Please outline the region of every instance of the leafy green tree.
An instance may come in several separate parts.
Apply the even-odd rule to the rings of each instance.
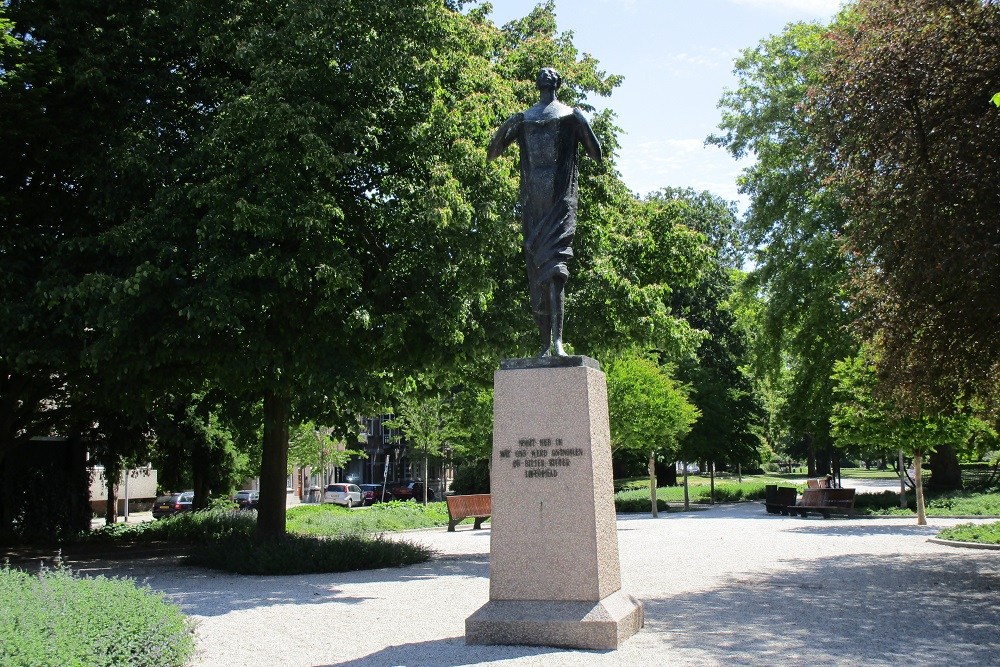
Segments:
[[[746,332],[732,311],[731,297],[742,277],[737,272],[743,257],[736,216],[732,206],[707,192],[697,193],[689,189],[667,188],[648,198],[650,202],[671,211],[681,223],[705,237],[711,250],[707,267],[698,273],[699,279],[696,284],[675,289],[672,300],[674,312],[684,316],[691,326],[706,333],[694,356],[681,359],[678,364],[678,375],[691,389],[690,399],[698,408],[702,415],[684,441],[681,456],[684,460],[704,460],[736,466],[756,466],[760,461],[760,424],[763,418],[762,409],[755,396],[753,384],[745,369],[749,362]]]
[[[832,162],[832,184],[843,192],[853,223],[843,230],[856,263],[853,296],[863,337],[875,346],[880,393],[914,415],[951,408],[954,396],[981,397],[995,407],[1000,347],[996,324],[1000,306],[1000,227],[992,223],[1000,206],[1000,113],[989,102],[1000,76],[1000,57],[995,46],[1000,38],[1000,4],[992,1],[858,0],[828,38],[831,49],[810,107]]]
[[[876,392],[877,381],[874,363],[864,353],[836,363],[834,377],[837,383],[835,390],[838,401],[832,418],[834,437],[850,444],[904,451],[913,456],[916,475],[918,525],[926,525],[922,478],[923,457],[940,446],[960,447],[968,444],[973,433],[986,425],[970,415],[915,414],[901,409],[897,405],[879,398]]]
[[[752,154],[758,159],[740,178],[741,191],[750,197],[750,206],[740,232],[748,246],[755,249],[755,266],[744,285],[763,305],[754,313],[760,333],[754,337],[756,365],[776,397],[774,415],[792,443],[791,454],[807,456],[810,476],[827,472],[831,445],[830,416],[833,408],[831,375],[835,361],[851,354],[855,346],[848,331],[848,262],[842,251],[841,235],[847,218],[834,191],[828,187],[814,128],[815,116],[806,105],[830,52],[826,26],[799,23],[745,51],[734,63],[739,85],[723,94],[721,132],[708,140],[729,150],[736,158]]]
[[[399,430],[401,436],[407,443],[411,455],[418,454],[422,460],[423,494],[422,502],[426,505],[428,501],[428,484],[429,458],[440,457],[449,441],[460,433],[454,414],[445,398],[434,394],[419,398],[413,392],[405,394],[400,400],[394,419],[385,423],[391,428]]]
[[[681,441],[700,417],[699,409],[689,401],[684,387],[671,377],[671,373],[652,358],[634,352],[609,360],[605,366],[607,374],[609,413],[613,449],[624,448],[647,454],[650,479],[651,509],[653,516],[657,515],[655,464],[656,460],[673,461]]]
[[[152,457],[158,469],[158,481],[164,488],[178,490],[190,487],[194,490],[193,509],[204,509],[208,507],[212,496],[227,496],[249,471],[247,453],[239,449],[238,440],[220,417],[220,407],[212,398],[210,392],[199,393],[180,397],[168,396],[154,408],[153,417],[156,445]]]
[[[344,468],[353,457],[367,458],[367,454],[362,449],[352,448],[344,441],[335,437],[336,428],[320,426],[313,422],[307,422],[290,429],[289,448],[289,464],[321,470],[323,487],[329,483],[328,472],[330,468]]]

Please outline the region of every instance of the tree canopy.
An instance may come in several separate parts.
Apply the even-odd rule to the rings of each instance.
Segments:
[[[847,9],[828,39],[831,51],[812,101],[819,139],[830,154],[834,184],[843,194],[852,222],[844,231],[854,263],[854,295],[859,332],[875,347],[882,390],[907,399],[896,402],[904,410],[948,409],[956,394],[982,397],[994,405],[1000,366],[1000,339],[996,335],[1000,314],[1000,226],[995,221],[1000,206],[1000,112],[990,101],[1000,78],[1000,2],[972,0],[943,3],[930,0],[860,0]]]

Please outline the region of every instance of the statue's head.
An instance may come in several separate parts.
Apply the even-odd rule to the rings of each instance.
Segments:
[[[536,81],[536,87],[540,90],[558,90],[561,85],[562,79],[558,72],[553,68],[548,67],[544,67],[539,70]]]

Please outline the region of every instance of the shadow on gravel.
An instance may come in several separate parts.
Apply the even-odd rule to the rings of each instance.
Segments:
[[[401,582],[423,579],[455,577],[487,578],[489,570],[489,556],[477,555],[466,557],[449,557],[403,568],[391,568],[339,573],[281,576],[244,576],[176,565],[159,569],[138,563],[127,565],[118,564],[109,570],[102,567],[73,567],[82,574],[128,577],[164,593],[174,602],[178,603],[186,614],[208,617],[223,615],[235,611],[290,604],[300,605],[338,603],[349,605],[369,598],[345,595],[339,587],[343,584]]]
[[[927,526],[918,526],[914,524],[884,525],[874,525],[867,521],[846,523],[829,523],[804,525],[790,528],[785,532],[818,535],[826,535],[836,537],[860,537],[893,535],[906,536],[920,536],[933,537],[940,531],[941,527]]]
[[[343,662],[320,665],[315,667],[377,667],[413,665],[433,665],[437,667],[455,667],[507,660],[528,656],[542,656],[554,653],[566,653],[568,650],[548,647],[521,647],[467,646],[463,636],[444,639],[427,641],[392,646],[363,657]],[[588,655],[596,652],[579,651],[580,664],[586,664]]]
[[[995,602],[1000,591],[1000,562],[994,556],[937,554],[918,556],[902,555],[888,556],[851,555],[817,561],[784,560],[781,571],[772,575],[728,577],[716,589],[646,600],[646,632],[663,633],[665,644],[706,653],[711,664],[900,665],[996,665],[1000,642],[996,629],[1000,623],[1000,609]]]

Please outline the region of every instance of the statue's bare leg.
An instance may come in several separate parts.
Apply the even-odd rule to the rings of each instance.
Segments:
[[[547,297],[543,296],[541,306],[540,313],[536,315],[536,321],[538,325],[541,338],[541,348],[538,355],[540,357],[549,356],[550,352],[552,331],[551,308],[551,301],[547,302]]]
[[[549,301],[552,333],[554,339],[552,352],[553,356],[567,356],[563,346],[562,338],[563,330],[564,306],[564,284],[560,281],[554,280],[550,283],[549,290]]]

